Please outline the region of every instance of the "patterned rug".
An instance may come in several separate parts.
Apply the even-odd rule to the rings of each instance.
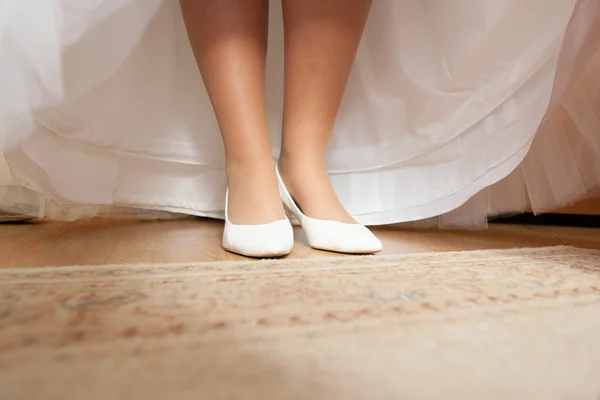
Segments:
[[[160,265],[135,265],[17,269],[0,269],[0,389],[3,399],[111,399],[143,400],[166,399],[284,399],[288,400],[421,399],[600,399],[600,252],[566,247],[386,256]]]

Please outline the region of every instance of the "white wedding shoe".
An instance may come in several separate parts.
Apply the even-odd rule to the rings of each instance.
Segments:
[[[281,198],[286,209],[297,219],[305,233],[310,246],[316,249],[341,253],[354,254],[371,254],[376,253],[382,250],[382,244],[376,236],[367,228],[363,225],[358,223],[352,224],[335,221],[315,219],[304,215],[291,196],[286,187],[277,168],[276,173],[278,181]]]
[[[223,248],[230,252],[253,258],[262,258],[279,257],[287,255],[291,252],[294,243],[293,228],[288,218],[265,224],[255,225],[237,225],[230,222],[228,216],[228,193],[227,191],[225,203],[225,224],[222,243]]]

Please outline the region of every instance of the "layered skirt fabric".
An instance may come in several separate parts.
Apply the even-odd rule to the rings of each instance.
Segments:
[[[361,223],[376,225],[409,222],[437,226],[485,227],[489,217],[524,211],[547,212],[593,194],[600,183],[600,2],[595,0],[376,0],[369,19],[333,135],[328,168],[341,201]],[[223,147],[218,127],[188,42],[177,0],[0,0],[0,142],[5,158],[0,165],[0,207],[58,219],[73,219],[95,216],[120,216],[140,218],[168,218],[183,214],[222,218],[226,185]],[[274,159],[279,154],[283,81],[283,31],[280,2],[272,0],[268,69],[268,111]]]

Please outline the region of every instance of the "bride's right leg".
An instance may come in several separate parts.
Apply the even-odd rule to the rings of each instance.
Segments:
[[[202,76],[219,124],[225,148],[227,175],[229,190],[229,218],[232,223],[253,225],[266,223],[286,218],[279,196],[274,169],[268,131],[265,100],[265,71],[267,44],[269,0],[180,0],[189,38]]]

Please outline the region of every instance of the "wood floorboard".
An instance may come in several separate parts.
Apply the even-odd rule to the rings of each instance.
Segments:
[[[222,260],[240,260],[245,258],[224,251],[221,246],[222,223],[214,220],[190,218],[176,221],[89,220],[73,222],[40,222],[25,224],[0,224],[0,268],[137,263],[163,263],[196,262]],[[492,249],[564,245],[600,249],[600,229],[539,226],[506,224],[492,224],[487,231],[413,230],[397,227],[383,227],[373,229],[384,244],[384,254]],[[329,257],[340,255],[310,249],[301,230],[296,228],[296,244],[290,258]]]

